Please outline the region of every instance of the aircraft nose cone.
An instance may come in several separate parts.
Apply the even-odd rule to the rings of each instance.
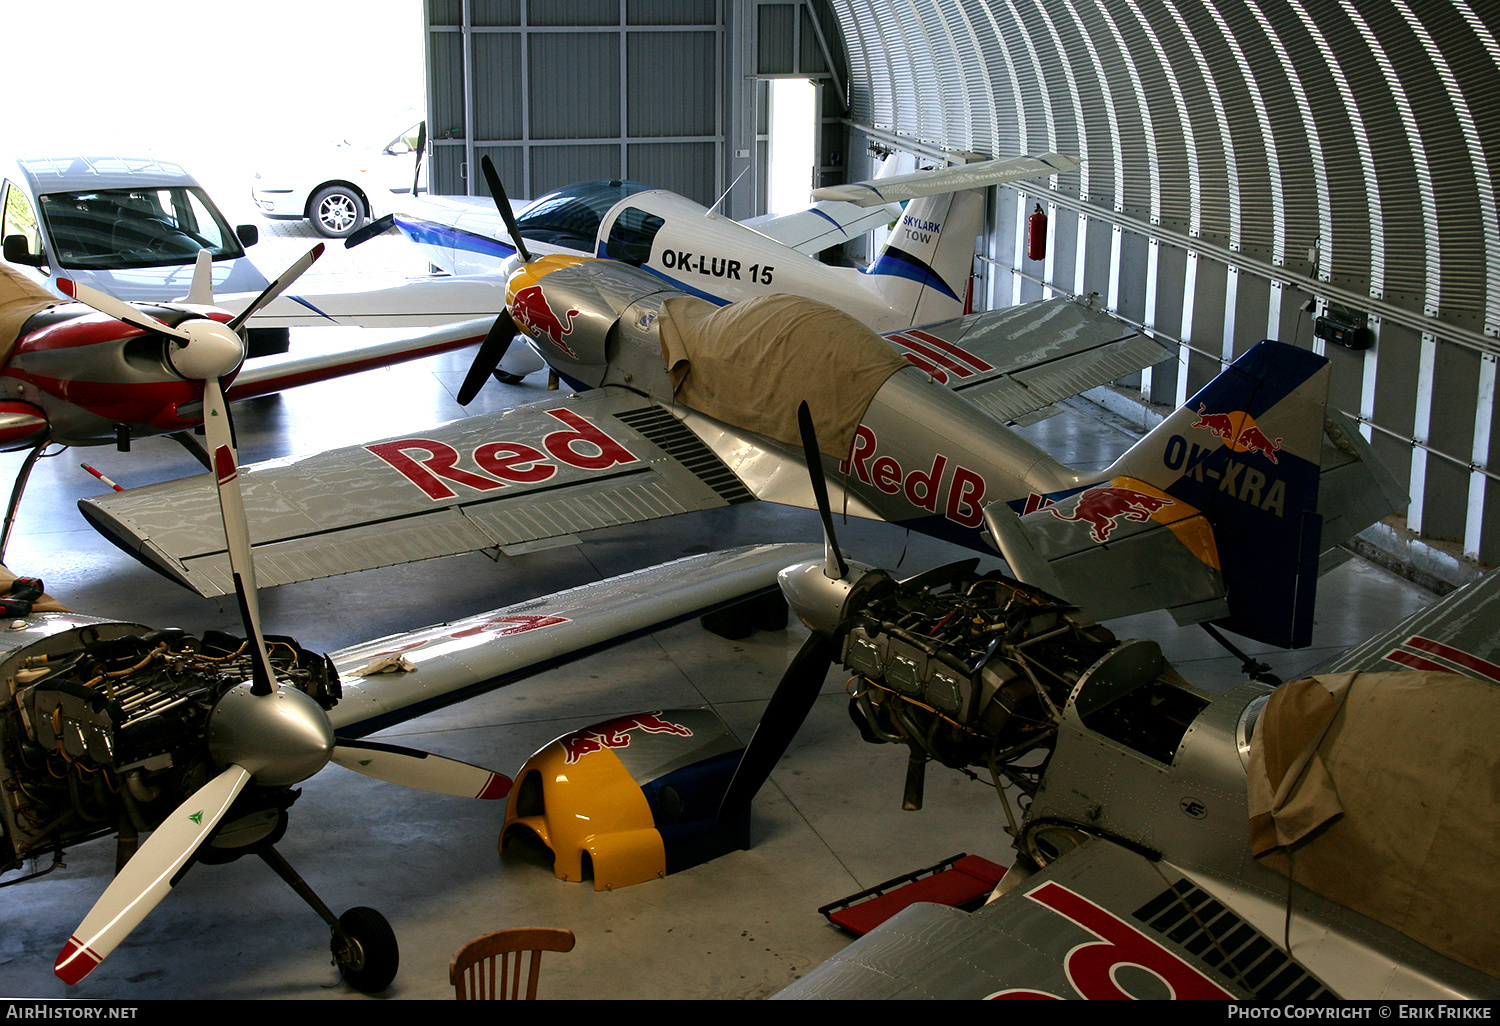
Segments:
[[[176,372],[191,380],[205,380],[211,377],[222,377],[239,365],[244,355],[244,346],[237,334],[222,323],[205,318],[185,321],[181,327],[190,337],[185,341],[173,339],[169,347],[169,359]]]
[[[832,580],[825,574],[825,561],[820,559],[792,565],[781,570],[778,575],[778,583],[792,610],[809,629],[831,635],[848,615],[851,595],[870,586],[874,569],[865,564],[848,561],[849,573],[841,580]]]
[[[209,752],[220,765],[238,764],[251,773],[257,784],[268,786],[288,786],[314,775],[328,762],[336,742],[327,716],[314,700],[294,688],[282,686],[269,695],[253,695],[248,682],[226,693],[216,706],[209,720],[208,741]]]

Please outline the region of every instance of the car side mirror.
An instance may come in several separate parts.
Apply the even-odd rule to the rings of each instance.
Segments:
[[[34,254],[30,252],[28,241],[24,235],[14,234],[5,237],[3,241],[3,256],[5,260],[12,263],[39,267],[46,263],[44,254]]]
[[[255,245],[258,241],[258,229],[255,225],[245,224],[236,226],[236,234],[243,247],[247,247]]]

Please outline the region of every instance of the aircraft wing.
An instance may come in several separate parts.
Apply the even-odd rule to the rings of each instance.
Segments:
[[[343,696],[329,716],[339,737],[355,739],[393,724],[516,681],[609,646],[777,588],[776,575],[782,567],[819,555],[801,545],[761,545],[692,556],[455,621],[359,644],[330,654],[342,682]],[[360,674],[364,669],[394,655],[405,658],[396,669]]]
[[[733,472],[668,411],[636,393],[606,387],[493,414],[457,420],[410,436],[242,467],[241,476],[258,581],[264,587],[453,554],[568,538],[576,532],[753,500]],[[149,565],[205,596],[234,593],[213,481],[205,475],[79,501],[82,513],[97,529]]]
[[[973,913],[926,903],[910,906],[778,994],[777,998],[952,999],[1252,998],[1265,1001],[1309,1001],[1335,998],[1323,983],[1284,957],[1276,945],[1165,861],[1150,862],[1142,853],[1093,837]]]
[[[251,318],[257,327],[305,327],[350,326],[385,328],[433,326],[482,317],[492,320],[504,305],[504,278],[485,275],[435,275],[409,277],[394,275],[323,276],[305,286],[296,294],[282,294]],[[237,314],[257,296],[247,293],[216,297],[215,305]]]
[[[815,189],[812,195],[817,200],[843,200],[863,206],[876,206],[918,197],[989,186],[1014,181],[1047,177],[1076,169],[1080,163],[1077,159],[1050,152],[1034,156],[1000,158]]]
[[[1391,672],[1412,670],[1460,674],[1500,684],[1500,571],[1494,571],[1454,592],[1363,643],[1347,650],[1317,670],[1317,674],[1357,671]]]
[[[307,357],[289,358],[269,358],[244,366],[233,382],[231,398],[238,400],[276,393],[288,388],[412,360],[420,359],[479,343],[484,339],[494,321],[494,316],[483,316],[476,319],[461,321],[397,340],[342,351],[326,352]],[[185,412],[192,408],[185,405],[178,410]]]
[[[964,316],[947,322],[890,333],[885,336],[917,367],[1005,423],[1170,358],[1171,353],[1158,342],[1131,329],[1104,311],[1064,297]]]

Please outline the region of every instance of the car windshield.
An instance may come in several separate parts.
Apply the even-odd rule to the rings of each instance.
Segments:
[[[241,243],[201,190],[195,187],[155,187],[52,193],[40,196],[40,214],[52,239],[55,257],[62,267],[105,270],[193,263],[200,248],[208,250],[215,260],[243,257]]]
[[[537,241],[592,252],[602,218],[621,199],[653,187],[643,183],[625,180],[601,180],[576,184],[545,195],[529,206],[517,219],[517,225],[523,237]]]

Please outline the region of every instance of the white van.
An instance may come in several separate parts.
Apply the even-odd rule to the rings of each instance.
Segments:
[[[128,302],[171,302],[187,296],[198,251],[205,248],[212,255],[214,294],[259,293],[269,282],[244,253],[259,239],[254,225],[231,227],[200,185],[178,165],[149,158],[93,157],[21,158],[0,164],[3,258],[57,294],[56,277],[72,279]],[[284,328],[249,328],[249,356],[259,356],[288,350],[288,331]]]

